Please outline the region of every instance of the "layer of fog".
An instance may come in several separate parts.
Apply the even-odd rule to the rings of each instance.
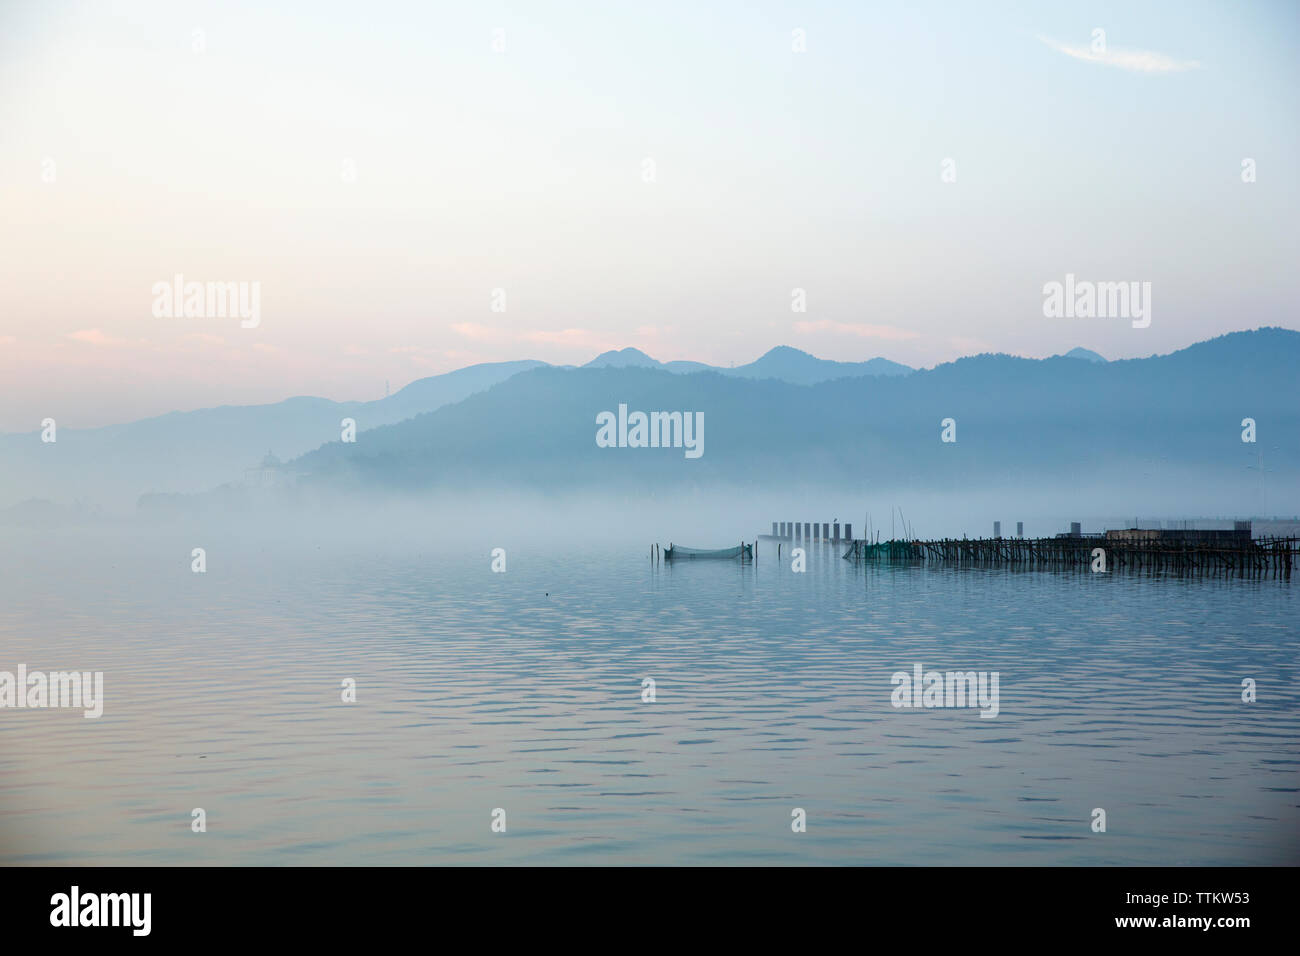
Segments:
[[[1206,482],[1193,475],[1169,475],[1159,482],[1052,484],[1017,483],[1010,487],[989,486],[956,493],[915,487],[894,489],[803,487],[664,489],[633,493],[606,493],[581,490],[547,496],[501,486],[468,492],[381,496],[268,491],[231,507],[213,499],[197,498],[174,511],[97,513],[57,507],[9,514],[0,524],[0,535],[40,541],[42,535],[79,531],[108,536],[234,535],[271,542],[312,544],[327,541],[343,546],[352,541],[406,548],[487,550],[512,543],[567,548],[596,545],[645,550],[653,543],[709,548],[727,547],[771,532],[772,522],[829,523],[851,524],[854,537],[933,537],[990,536],[997,520],[1004,536],[1014,535],[1019,521],[1028,537],[1055,535],[1078,520],[1086,533],[1159,521],[1287,516],[1300,512],[1300,489],[1271,487],[1262,499],[1258,480]]]

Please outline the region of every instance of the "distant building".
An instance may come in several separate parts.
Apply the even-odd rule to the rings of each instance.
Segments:
[[[1233,529],[1211,529],[1183,528],[1106,530],[1107,541],[1127,543],[1140,543],[1181,544],[1192,546],[1231,548],[1250,547],[1252,540],[1251,521],[1235,521]]]
[[[1083,535],[1081,522],[1071,522],[1070,531],[1059,533],[1055,537],[1063,538],[1097,537],[1097,535],[1091,533],[1087,535]]]

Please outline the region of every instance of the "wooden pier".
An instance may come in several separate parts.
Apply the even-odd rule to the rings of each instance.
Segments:
[[[1049,538],[998,538],[919,540],[894,540],[872,543],[862,540],[853,541],[843,558],[857,562],[915,563],[934,562],[961,566],[1091,570],[1097,564],[1097,549],[1103,552],[1105,571],[1132,571],[1178,575],[1200,575],[1290,579],[1293,567],[1300,558],[1300,537],[1241,538],[1224,537],[1220,542],[1202,537],[1164,539],[1113,532],[1103,535],[1065,535]]]

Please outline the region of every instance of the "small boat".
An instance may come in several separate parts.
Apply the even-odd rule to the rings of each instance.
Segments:
[[[690,548],[670,544],[663,552],[664,560],[685,559],[739,559],[743,561],[753,560],[753,544],[744,544],[730,548],[711,550]]]

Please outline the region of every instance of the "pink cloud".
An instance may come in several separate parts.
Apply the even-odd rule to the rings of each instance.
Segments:
[[[127,340],[113,337],[107,335],[97,328],[91,328],[68,333],[66,337],[82,343],[99,346],[119,346],[127,344]]]
[[[501,330],[475,323],[455,323],[450,326],[452,330],[461,335],[474,341],[489,342],[499,342],[504,341],[506,337]]]

